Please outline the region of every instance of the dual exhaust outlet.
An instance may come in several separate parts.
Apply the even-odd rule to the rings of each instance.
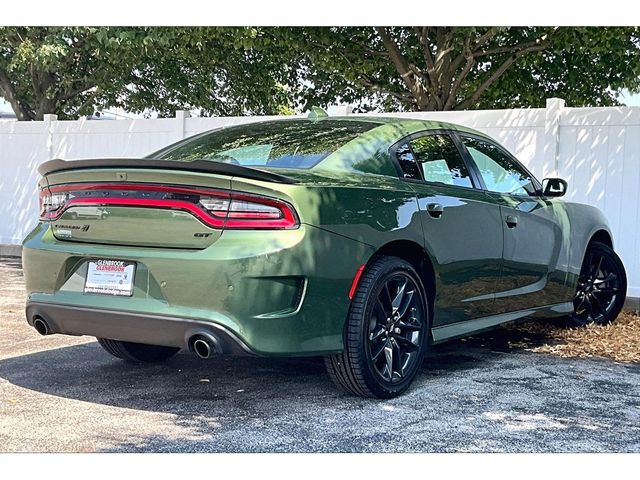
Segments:
[[[214,337],[206,333],[199,333],[191,337],[188,342],[189,350],[193,352],[197,357],[204,359],[210,358],[220,353],[219,343]],[[53,332],[49,325],[42,317],[36,316],[33,320],[33,326],[38,333],[44,336],[52,334]]]

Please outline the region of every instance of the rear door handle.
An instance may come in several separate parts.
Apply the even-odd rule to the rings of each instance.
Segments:
[[[508,215],[505,217],[505,221],[508,227],[511,228],[515,228],[518,224],[518,217],[515,215]]]
[[[442,205],[438,203],[431,203],[427,205],[427,210],[430,216],[434,218],[439,218],[442,216],[444,209]]]

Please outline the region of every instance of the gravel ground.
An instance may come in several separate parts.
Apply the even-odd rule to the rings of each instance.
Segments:
[[[593,359],[570,359],[509,348],[509,343],[518,343],[520,332],[503,329],[471,339],[453,342],[433,348],[411,390],[399,399],[379,401],[344,396],[331,385],[320,359],[269,359],[223,358],[204,361],[183,353],[161,365],[131,366],[107,355],[91,337],[40,336],[24,321],[24,287],[18,259],[0,259],[0,452],[140,452],[363,452],[640,452],[640,365]]]

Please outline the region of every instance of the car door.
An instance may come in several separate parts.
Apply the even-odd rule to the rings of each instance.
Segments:
[[[485,193],[477,188],[478,182],[461,154],[461,148],[447,131],[430,131],[408,137],[392,147],[392,155],[397,161],[405,180],[410,183],[416,193],[424,236],[425,247],[437,265],[435,313],[433,321],[434,330],[447,324],[495,314],[494,295],[498,286],[502,260],[502,224],[500,208],[497,203],[488,201]]]
[[[503,265],[499,288],[496,294],[495,309],[502,313],[528,309],[561,302],[566,294],[564,287],[564,276],[555,272],[562,242],[562,232],[559,221],[550,201],[542,198],[540,184],[518,161],[499,145],[483,137],[459,134],[460,139],[466,150],[468,158],[481,180],[491,202],[500,206],[504,234]]]

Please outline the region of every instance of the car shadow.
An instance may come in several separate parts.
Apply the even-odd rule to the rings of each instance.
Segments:
[[[332,385],[325,371],[322,358],[278,358],[222,357],[202,360],[184,351],[162,364],[131,364],[110,356],[95,342],[80,345],[58,348],[0,360],[0,378],[20,387],[55,396],[106,405],[159,412],[182,414],[189,411],[200,411],[203,403],[224,401],[229,398],[238,399],[237,392],[247,392],[241,399],[249,407],[254,395],[262,401],[266,398],[301,397],[309,396],[342,399],[346,397]],[[484,368],[512,349],[508,345],[521,340],[524,334],[518,331],[500,329],[492,332],[431,347],[413,388],[419,388],[435,376],[442,376],[463,370]]]

